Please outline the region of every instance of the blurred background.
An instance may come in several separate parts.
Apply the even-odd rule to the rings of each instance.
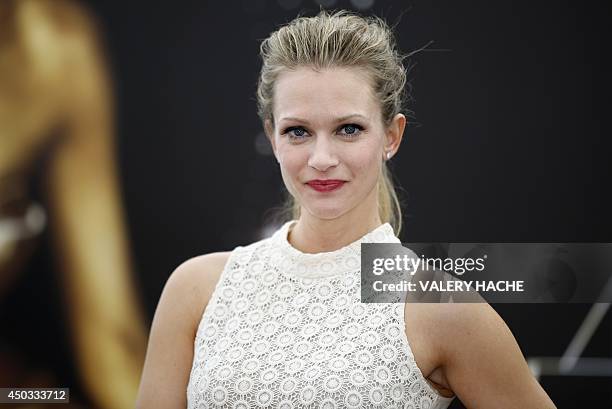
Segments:
[[[71,387],[71,408],[132,408],[151,320],[166,278],[183,260],[200,254],[231,249],[267,236],[279,225],[273,216],[283,197],[282,179],[257,117],[254,96],[259,69],[258,42],[279,26],[300,14],[315,15],[319,8],[344,8],[380,16],[395,25],[400,48],[406,53],[426,47],[408,59],[412,114],[401,149],[391,162],[404,205],[403,241],[438,242],[612,242],[609,124],[610,65],[606,54],[610,15],[604,3],[536,2],[341,0],[255,0],[182,2],[178,4],[63,0],[0,0],[0,324],[0,387]],[[563,356],[592,306],[586,304],[495,304],[527,358]],[[612,406],[612,375],[600,361],[589,370],[562,376],[549,367],[534,367],[541,383],[559,408],[606,407]],[[602,309],[585,342],[581,357],[612,358],[612,317]],[[463,408],[456,399],[450,408]]]

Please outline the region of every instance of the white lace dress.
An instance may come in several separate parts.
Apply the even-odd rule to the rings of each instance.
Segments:
[[[313,254],[303,253],[291,246],[286,238],[293,221],[286,223],[270,237],[246,246],[238,246],[232,252],[199,324],[194,344],[194,357],[187,390],[188,408],[283,408],[384,408],[441,409],[448,407],[452,399],[441,396],[428,384],[415,362],[405,332],[404,303],[360,303],[360,246],[361,242],[400,243],[389,223],[383,224],[356,241],[336,251]]]

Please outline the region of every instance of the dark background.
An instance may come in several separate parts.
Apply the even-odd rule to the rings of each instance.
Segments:
[[[373,4],[362,12],[381,16],[396,27],[400,49],[406,53],[434,42],[408,59],[413,115],[399,153],[390,161],[404,201],[405,224],[400,238],[404,241],[473,242],[612,242],[609,156],[610,74],[608,34],[610,14],[602,4],[561,1],[360,1]],[[299,13],[312,16],[320,6],[313,0],[270,0],[167,2],[116,2],[84,0],[97,16],[104,35],[116,83],[118,151],[133,252],[146,312],[151,320],[165,280],[175,267],[190,256],[225,250],[257,240],[270,233],[270,209],[282,202],[282,180],[275,160],[269,153],[256,112],[254,93],[260,66],[258,41]],[[561,356],[590,305],[498,304],[493,306],[508,324],[526,356]],[[606,407],[612,404],[612,377],[544,377],[540,381],[559,408]],[[582,355],[612,357],[612,325],[610,311]],[[73,369],[60,356],[51,363],[63,366],[66,379],[74,379]],[[359,9],[350,1],[326,1],[335,8]],[[456,399],[451,408],[463,407]]]

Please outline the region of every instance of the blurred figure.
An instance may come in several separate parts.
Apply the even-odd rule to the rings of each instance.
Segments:
[[[115,409],[133,407],[146,347],[144,322],[130,277],[131,267],[115,166],[111,83],[94,20],[78,3],[66,0],[0,0],[0,298],[10,292],[48,218],[57,257],[60,262],[61,280],[77,365],[86,392],[97,407]],[[0,356],[0,380],[10,380],[10,387],[47,386],[68,387],[72,385],[31,385],[31,380],[17,377],[17,373],[27,373],[27,368],[18,368],[20,360],[14,356]],[[48,165],[42,172],[46,201],[43,206],[31,200],[28,184],[43,155]]]

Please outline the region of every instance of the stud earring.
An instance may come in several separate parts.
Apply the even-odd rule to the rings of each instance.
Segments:
[[[391,158],[392,154],[390,151],[386,153],[386,159],[389,160]]]

